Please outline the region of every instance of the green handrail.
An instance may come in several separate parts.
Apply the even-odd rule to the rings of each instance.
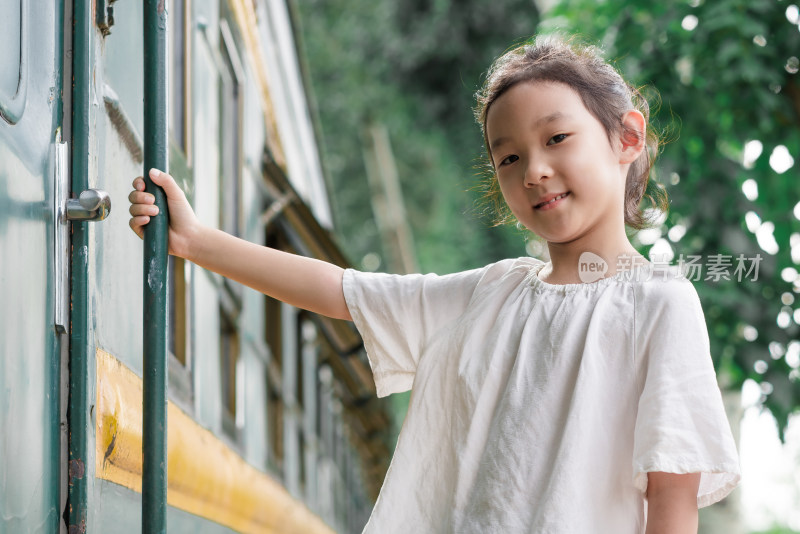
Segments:
[[[151,219],[144,231],[144,284],[143,432],[142,530],[144,534],[166,534],[167,467],[167,374],[168,268],[168,212],[164,191],[150,180],[148,172],[152,167],[166,172],[168,163],[166,39],[167,35],[167,16],[164,0],[144,0],[144,172],[147,191],[154,194],[160,215]]]
[[[85,532],[87,520],[87,477],[86,466],[89,450],[89,394],[88,387],[90,354],[89,347],[88,252],[88,222],[72,221],[70,343],[68,416],[69,434],[69,455],[68,472],[69,480],[67,518],[70,531]],[[72,52],[73,56],[72,121],[72,190],[79,193],[88,189],[90,112],[92,25],[90,0],[75,0]]]

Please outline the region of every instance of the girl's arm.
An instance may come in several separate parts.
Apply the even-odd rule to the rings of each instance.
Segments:
[[[698,530],[698,519],[697,496],[700,480],[700,473],[679,474],[659,472],[648,472],[647,498],[648,502],[646,534],[696,534]]]
[[[327,262],[288,253],[251,243],[216,229],[203,226],[197,219],[183,192],[170,175],[152,168],[149,175],[153,182],[164,189],[170,214],[169,243],[169,253],[186,259],[202,267],[234,280],[291,305],[334,318],[352,320],[344,299],[342,288],[343,269]],[[158,211],[152,194],[144,192],[144,180],[140,177],[133,181],[134,191],[129,195],[131,219],[129,224],[136,234],[143,238],[143,228]]]

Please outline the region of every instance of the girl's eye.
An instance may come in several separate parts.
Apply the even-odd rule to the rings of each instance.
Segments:
[[[500,162],[500,166],[506,165],[518,160],[519,158],[518,156],[514,155],[510,155],[504,159]]]
[[[552,145],[560,143],[565,139],[567,138],[567,134],[558,134],[552,137],[551,137],[547,144]]]

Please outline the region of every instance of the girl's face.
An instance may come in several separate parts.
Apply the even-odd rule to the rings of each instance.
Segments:
[[[608,136],[604,127],[586,108],[577,92],[565,84],[546,82],[521,82],[509,89],[492,104],[487,115],[486,128],[492,160],[503,197],[514,215],[521,224],[550,243],[568,243],[580,239],[584,243],[609,239],[624,229],[624,191],[628,166],[635,158],[617,135]],[[545,203],[558,196],[563,198]]]

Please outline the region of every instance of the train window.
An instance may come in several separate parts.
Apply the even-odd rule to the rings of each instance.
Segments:
[[[297,496],[301,495],[301,475],[302,409],[297,395],[298,387],[297,361],[300,357],[299,334],[298,324],[300,323],[298,310],[287,304],[282,304],[282,321],[283,339],[282,362],[283,366],[282,381],[284,408],[284,430],[285,434],[284,445],[284,473],[283,482],[290,494]]]
[[[307,440],[309,439],[305,422],[306,413],[305,400],[305,383],[306,353],[308,349],[306,339],[308,327],[313,331],[313,326],[306,318],[306,314],[301,312],[298,318],[295,329],[297,353],[295,357],[295,392],[296,408],[295,412],[299,417],[295,428],[298,434],[297,445],[297,458],[298,468],[297,481],[298,489],[301,495],[305,493],[306,469],[306,457],[305,453]]]
[[[279,390],[272,389],[268,394],[269,402],[268,409],[269,413],[268,426],[269,438],[268,465],[271,471],[279,478],[283,479],[283,441],[284,437],[283,428],[284,423],[283,418],[283,405],[281,396]]]
[[[241,235],[241,178],[242,172],[242,110],[243,106],[242,89],[244,74],[242,63],[236,50],[235,42],[229,26],[223,18],[220,22],[221,39],[220,46],[224,68],[221,73],[220,102],[220,159],[221,163],[220,204],[220,228],[226,232],[237,236]]]
[[[191,127],[190,98],[189,69],[191,63],[190,52],[190,43],[187,30],[190,18],[190,0],[170,0],[169,15],[169,77],[170,131],[173,141],[188,159]]]
[[[327,454],[331,447],[331,430],[332,426],[331,411],[331,402],[333,387],[333,372],[329,364],[325,363],[319,367],[318,376],[319,390],[318,403],[317,434],[322,445],[321,450],[322,454]]]
[[[305,495],[310,497],[316,484],[315,476],[317,459],[316,452],[311,444],[318,442],[317,423],[318,416],[317,409],[317,398],[319,394],[319,389],[317,384],[318,368],[319,338],[317,328],[308,313],[303,313],[300,323],[301,345],[301,356],[298,360],[298,374],[299,380],[298,397],[302,406],[303,419],[300,446],[300,486]]]
[[[192,395],[191,364],[191,303],[192,295],[191,286],[192,266],[184,260],[170,256],[168,260],[169,275],[168,279],[169,319],[169,350],[172,355],[170,363],[175,370],[174,379],[171,383],[171,389],[175,390],[188,402]],[[179,147],[171,140],[170,147],[169,171],[187,192],[190,202],[192,201],[193,179],[193,173]]]
[[[181,405],[186,411],[190,411],[193,403],[193,390],[190,363],[189,333],[190,317],[189,313],[191,292],[186,289],[191,286],[191,265],[181,259],[170,256],[168,260],[168,267],[170,274],[168,278],[169,321],[168,342],[169,353],[168,360],[169,382],[170,397]]]
[[[169,255],[168,262],[168,268],[170,273],[169,286],[169,323],[170,327],[169,344],[169,349],[171,353],[182,366],[187,367],[187,284],[185,272],[187,267],[185,260]]]
[[[242,118],[244,73],[229,24],[223,15],[220,21],[219,108],[219,154],[220,158],[219,195],[219,225],[222,230],[236,236],[242,235],[241,187],[242,173]],[[239,349],[238,327],[234,319],[242,309],[243,287],[224,278],[220,295],[225,308],[221,314],[221,367],[223,375],[223,402],[225,406],[224,425],[234,437],[238,436],[237,429],[243,425],[241,410],[237,413],[236,399],[237,395],[236,372]]]
[[[282,308],[280,301],[265,296],[265,335],[270,354],[267,370],[267,385],[269,401],[268,410],[268,423],[267,427],[268,455],[267,462],[271,470],[279,477],[283,478],[283,460],[284,456],[283,445],[284,436],[283,429],[283,390],[282,383],[283,367]],[[266,243],[268,247],[281,249],[285,245],[278,233],[268,230],[266,236]]]
[[[220,309],[221,326],[220,339],[220,377],[222,393],[223,417],[223,428],[235,438],[237,434],[237,370],[239,359],[240,343],[235,316],[227,306],[221,304]]]
[[[190,163],[191,117],[191,88],[189,70],[191,64],[190,45],[187,29],[190,25],[191,0],[168,0],[168,58],[169,152],[169,171],[186,190],[192,190],[193,176]],[[168,344],[171,355],[169,362],[170,372],[170,388],[176,398],[183,400],[185,405],[191,406],[193,393],[190,360],[191,304],[191,266],[182,259],[170,256],[168,268],[170,274],[168,278],[169,320]]]
[[[295,398],[299,409],[302,410],[304,405],[304,369],[305,365],[303,351],[306,348],[305,343],[304,326],[307,322],[304,317],[306,314],[301,312],[296,325],[296,342],[295,347],[299,347],[298,353],[295,359],[295,375],[296,379],[295,390]]]

